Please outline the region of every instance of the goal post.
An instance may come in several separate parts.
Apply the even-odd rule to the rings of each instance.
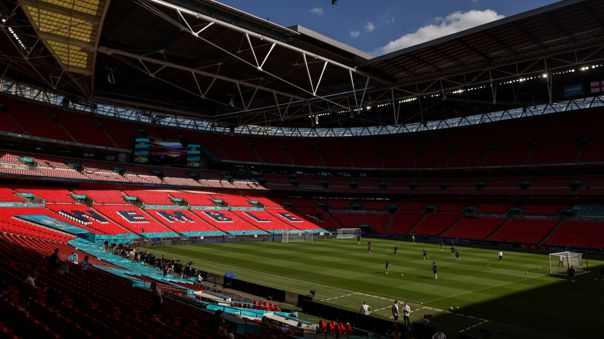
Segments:
[[[571,266],[575,271],[575,275],[578,275],[588,273],[587,261],[582,258],[582,253],[566,251],[561,252],[551,253],[549,255],[549,268],[550,274],[555,275],[567,275],[568,270]]]
[[[281,235],[281,241],[284,243],[294,242],[313,241],[315,236],[313,232],[307,232],[299,230],[291,230],[289,231],[283,231]]]
[[[361,235],[361,229],[359,228],[338,228],[336,234],[336,239],[352,239],[357,237]]]

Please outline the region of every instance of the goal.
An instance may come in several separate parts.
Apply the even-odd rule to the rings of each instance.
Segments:
[[[562,252],[549,253],[549,268],[550,274],[555,275],[567,275],[568,270],[571,266],[575,269],[575,274],[578,275],[588,273],[587,261],[582,258],[582,253],[573,252],[567,251]]]
[[[339,228],[341,229],[337,229],[336,238],[337,239],[351,239],[361,235],[361,229],[359,228]]]
[[[282,235],[281,240],[284,243],[294,242],[313,241],[314,239],[314,234],[310,232],[301,231],[295,230],[291,230],[293,231],[283,231]]]

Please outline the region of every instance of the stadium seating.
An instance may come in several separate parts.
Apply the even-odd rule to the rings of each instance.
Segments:
[[[198,236],[223,235],[224,233],[203,220],[190,211],[184,210],[172,210],[150,209],[145,212],[155,219],[176,232],[189,236]]]
[[[101,234],[114,235],[131,233],[130,231],[112,221],[112,220],[90,207],[82,204],[57,204],[47,204],[46,206],[48,210],[57,214],[51,216],[57,219],[70,223],[87,230],[95,234]]]
[[[421,219],[423,215],[422,210],[418,211],[398,210],[393,216],[391,231],[390,232],[394,234],[405,234],[409,232]]]
[[[462,218],[450,228],[448,230],[441,234],[441,236],[451,238],[476,239],[484,239],[506,221],[506,219],[500,218]]]
[[[73,190],[74,193],[82,195],[85,195],[92,200],[96,204],[109,203],[120,204],[124,204],[124,195],[121,191],[115,190],[94,190],[91,189],[87,190]]]
[[[263,234],[266,233],[258,227],[255,226],[250,222],[243,220],[232,212],[225,210],[191,210],[194,214],[220,231],[236,235],[239,234]]]
[[[604,222],[600,221],[567,220],[565,219],[558,227],[550,237],[546,240],[546,244],[551,245],[555,245],[579,247],[587,248],[600,249],[604,248]]]
[[[489,238],[489,240],[508,242],[512,243],[514,242],[532,244],[537,244],[544,239],[549,232],[554,228],[559,221],[558,220],[526,219],[515,218],[513,219],[509,219],[499,231]]]
[[[86,254],[65,243],[72,238],[48,230],[44,234],[36,237],[21,233],[4,233],[0,235],[0,271],[3,277],[13,288],[13,293],[0,299],[0,310],[4,316],[2,321],[5,331],[14,334],[7,337],[34,337],[38,338],[61,337],[131,337],[150,338],[157,335],[168,338],[211,338],[206,328],[210,316],[195,308],[171,298],[165,298],[162,307],[163,312],[153,316],[164,318],[153,321],[148,311],[152,306],[151,291],[132,287],[132,282],[105,272],[101,269],[95,269],[84,275],[80,274],[74,265],[70,265],[74,273],[62,274],[58,271],[44,269],[47,258],[54,249],[58,248],[61,261],[76,251],[82,259]],[[43,287],[45,293],[31,293],[22,280],[31,271],[31,267],[38,267],[39,275],[36,279],[38,286]],[[111,265],[91,257],[91,263],[97,267],[111,267]],[[188,324],[186,329],[174,326],[182,321]],[[19,263],[15,265],[15,258],[19,258]]]
[[[377,231],[381,233],[385,233],[386,231],[385,227],[389,216],[385,212],[379,213],[372,212],[374,213],[362,212],[359,211],[355,212],[332,212],[331,214],[338,222],[343,228],[357,228],[363,226],[368,226]]]
[[[34,195],[48,202],[52,202],[69,203],[74,202],[71,192],[65,189],[32,189],[22,188],[20,189],[16,189],[17,192],[24,193],[29,193]]]
[[[171,199],[172,198],[169,193],[165,191],[145,190],[140,190],[132,191],[134,190],[124,191],[127,196],[131,196],[139,198],[144,204],[149,205],[172,205],[174,204]]]
[[[426,215],[419,224],[418,223],[414,229],[410,230],[411,233],[425,235],[439,235],[449,227],[456,223],[461,217],[461,215],[457,213],[451,213],[439,212]]]
[[[16,195],[16,192],[9,188],[0,187],[0,202],[22,202],[23,200],[22,198]]]
[[[94,208],[109,219],[134,233],[158,237],[169,237],[178,236],[178,234],[147,214],[144,210],[132,205],[95,205]]]
[[[270,232],[290,230],[295,230],[299,229],[287,223],[283,220],[265,211],[249,210],[251,211],[232,211],[232,213],[236,215],[241,219],[252,224],[258,228],[264,231]]]

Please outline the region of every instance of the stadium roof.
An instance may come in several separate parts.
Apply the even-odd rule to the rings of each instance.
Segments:
[[[552,101],[553,91],[552,76],[577,76],[567,72],[582,65],[597,65],[604,60],[604,2],[596,0],[567,0],[372,59],[367,54],[301,26],[284,27],[214,1],[202,0],[85,0],[7,0],[0,3],[1,28],[4,34],[0,36],[0,62],[6,76],[64,92],[73,100],[111,102],[209,120],[225,126],[254,125],[296,127],[335,127],[393,125],[409,122],[421,122],[496,110],[507,107]],[[532,98],[519,98],[516,87],[521,83]],[[544,81],[537,79],[542,75],[553,75]]]

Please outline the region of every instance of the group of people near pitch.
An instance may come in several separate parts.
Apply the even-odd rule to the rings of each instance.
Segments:
[[[392,316],[394,320],[398,322],[401,312],[403,316],[403,324],[408,325],[410,324],[410,319],[411,307],[405,302],[403,300],[399,307],[399,301],[395,300],[391,308]],[[365,315],[370,315],[373,311],[371,306],[364,302],[361,307],[360,312]]]

